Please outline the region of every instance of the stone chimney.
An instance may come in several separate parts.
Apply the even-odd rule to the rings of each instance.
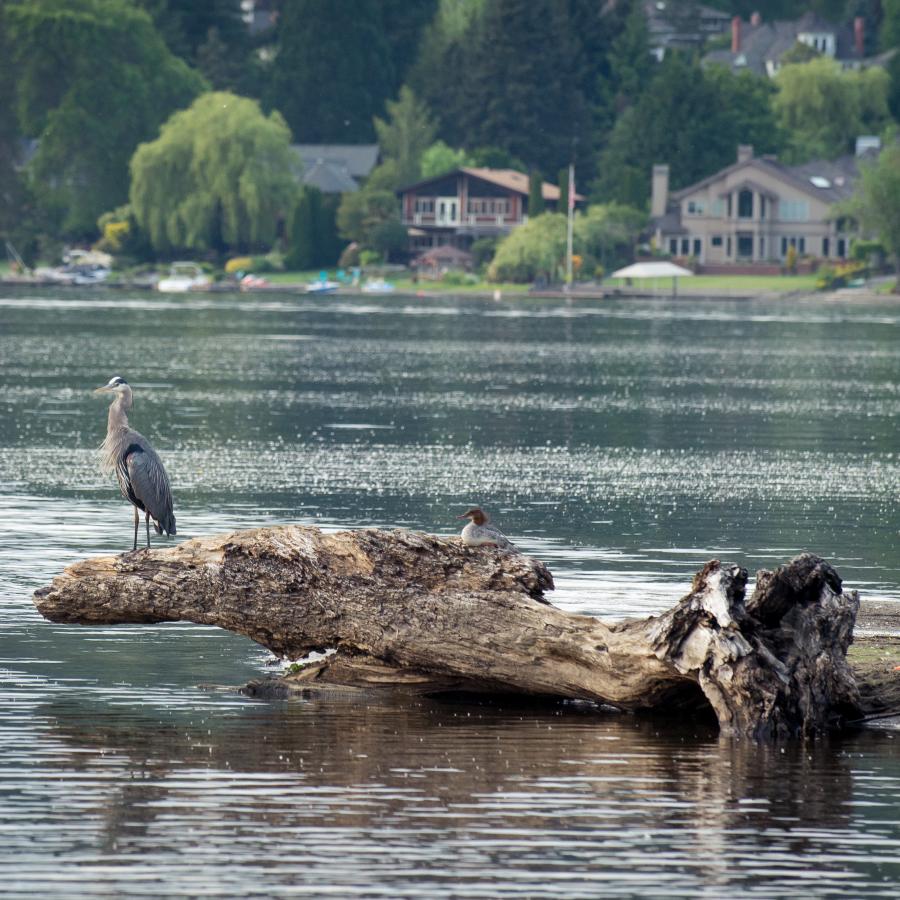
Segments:
[[[669,166],[665,164],[658,164],[653,166],[652,173],[651,212],[651,216],[655,218],[664,215],[666,211],[668,199],[669,177]]]
[[[757,27],[761,24],[762,20],[761,15],[758,11],[754,11],[750,18],[750,24],[755,27]]]
[[[741,48],[741,20],[740,16],[733,16],[731,24],[731,32],[732,36],[731,47],[731,52],[735,54],[739,53]]]
[[[753,159],[753,146],[751,145],[741,144],[743,145],[738,145],[737,152],[737,162],[740,163],[746,162]]]
[[[856,52],[861,58],[865,56],[865,23],[863,17],[858,16],[854,18],[854,44]]]

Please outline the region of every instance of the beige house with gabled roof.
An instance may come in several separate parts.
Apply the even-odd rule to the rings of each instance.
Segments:
[[[669,166],[654,165],[652,177],[651,226],[657,248],[677,258],[692,258],[703,266],[782,263],[793,246],[797,255],[836,260],[847,256],[851,237],[850,224],[838,215],[834,205],[850,197],[858,174],[857,157],[849,156],[831,161],[818,161],[796,166],[785,166],[773,156],[754,157],[751,145],[740,145],[736,163],[678,192],[668,192]],[[862,138],[858,142],[858,154],[878,147]]]

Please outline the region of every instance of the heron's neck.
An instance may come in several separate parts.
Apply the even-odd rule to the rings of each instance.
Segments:
[[[129,424],[126,411],[131,405],[130,398],[123,394],[117,396],[109,408],[108,417],[108,434],[111,434],[120,429],[127,429]]]

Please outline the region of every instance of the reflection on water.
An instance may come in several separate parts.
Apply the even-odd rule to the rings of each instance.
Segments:
[[[270,671],[268,654],[243,638],[189,625],[78,629],[40,621],[29,593],[75,559],[131,546],[131,514],[96,468],[93,452],[105,432],[105,405],[88,391],[119,373],[136,385],[133,423],[155,441],[175,484],[179,538],[287,520],[332,528],[398,525],[449,534],[464,506],[481,501],[522,548],[550,563],[558,588],[553,601],[567,609],[615,618],[657,612],[682,594],[697,567],[714,555],[754,568],[777,564],[804,548],[829,556],[850,585],[880,599],[900,599],[895,501],[900,483],[893,424],[900,402],[900,311],[893,306],[681,301],[581,302],[315,298],[183,297],[23,289],[0,297],[0,869],[9,896],[472,896],[895,896],[900,869],[900,757],[890,728],[784,751],[719,741],[702,726],[653,722],[581,708],[511,708],[363,695],[267,704],[204,685],[236,685]]]

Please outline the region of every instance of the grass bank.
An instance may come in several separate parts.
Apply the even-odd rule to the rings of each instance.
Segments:
[[[700,275],[677,278],[677,294],[682,295],[692,295],[745,296],[750,294],[808,292],[816,291],[816,277],[815,273],[799,275]],[[650,291],[664,294],[672,292],[672,278],[655,278],[653,279],[633,279],[630,287],[640,291]],[[623,288],[628,287],[623,279],[609,279],[604,282],[604,286]]]

